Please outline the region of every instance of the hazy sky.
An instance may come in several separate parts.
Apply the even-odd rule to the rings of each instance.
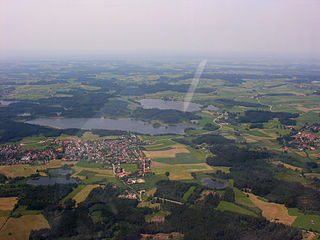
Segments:
[[[143,54],[154,53],[174,54],[183,53],[209,54],[214,53],[268,53],[316,55],[320,56],[320,0],[0,0],[0,52],[5,53],[107,53],[139,53]]]

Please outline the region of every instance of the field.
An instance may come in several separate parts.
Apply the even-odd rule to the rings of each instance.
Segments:
[[[137,171],[138,169],[137,164],[121,164],[121,168],[123,168],[126,172],[130,172],[133,173]]]
[[[302,214],[304,213],[299,212],[299,210],[295,208],[289,208],[288,211],[290,216],[297,216],[295,220],[292,224],[292,226],[308,230],[317,231],[315,232],[320,232],[320,216],[318,215]]]
[[[17,202],[17,198],[15,197],[7,197],[5,198],[0,198],[0,210],[4,210],[5,211],[10,210],[8,211],[12,210]]]
[[[152,158],[175,158],[176,156],[176,154],[183,153],[190,153],[188,149],[183,145],[181,144],[177,144],[169,145],[158,144],[160,145],[153,145],[153,147],[147,147],[148,151],[144,151],[147,157]]]
[[[255,213],[237,205],[234,203],[223,201],[221,201],[216,209],[220,211],[229,211],[238,213],[242,214],[247,215],[258,217]]]
[[[169,164],[156,162],[157,161],[152,161],[152,165],[151,166],[153,170],[156,174],[164,174],[168,171],[170,173],[169,178],[171,180],[189,180],[194,178],[191,175],[192,172],[214,172],[215,170],[214,168],[210,166],[205,163],[191,164],[177,164],[173,166]]]
[[[248,193],[250,199],[256,206],[262,210],[262,215],[268,220],[274,222],[279,222],[288,225],[292,225],[296,218],[296,216],[293,216],[289,215],[288,210],[283,204],[280,204],[262,201],[263,200],[258,199],[258,197],[250,193]]]
[[[80,160],[82,161],[78,161],[76,165],[76,166],[84,168],[101,168],[102,166],[102,164],[93,162],[91,162],[84,160]]]
[[[26,177],[36,173],[37,170],[41,171],[49,168],[58,168],[65,164],[72,164],[74,163],[70,162],[67,163],[60,160],[52,160],[48,163],[50,164],[33,166],[29,165],[14,165],[4,166],[0,166],[0,174],[7,175],[5,176],[13,178],[16,177]]]
[[[192,194],[196,187],[194,186],[192,186],[188,189],[187,193],[186,191],[183,197],[183,200],[186,201],[187,201],[190,195]]]
[[[93,189],[97,187],[99,187],[99,185],[87,185],[79,191],[73,198],[76,202],[78,204],[83,201],[85,200],[92,190]]]
[[[28,240],[31,230],[35,230],[45,228],[49,228],[49,225],[47,221],[43,216],[44,215],[25,215],[27,216],[22,216],[18,218],[10,218],[3,228],[0,232],[0,239],[7,240]]]

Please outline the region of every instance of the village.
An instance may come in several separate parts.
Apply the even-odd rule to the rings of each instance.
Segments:
[[[292,136],[290,136],[294,139],[292,142],[298,149],[302,151],[305,150],[315,150],[319,148],[320,146],[320,137],[313,135],[309,133],[304,133],[306,132],[299,131],[298,133]]]
[[[21,145],[16,145],[16,144],[0,146],[0,165],[7,165],[28,164],[32,165],[45,164],[54,159],[60,159],[65,162],[77,162],[81,160],[85,160],[89,162],[98,163],[105,168],[113,169],[113,174],[120,178],[134,174],[140,177],[147,173],[151,173],[150,165],[151,163],[151,159],[147,159],[140,147],[147,143],[145,143],[135,136],[125,136],[118,139],[99,139],[91,140],[69,139],[49,139],[41,142],[49,145],[46,149],[42,150],[32,149],[23,149]],[[126,171],[122,168],[123,164],[137,164],[137,173]],[[136,181],[133,177],[128,180],[129,183],[135,183]]]

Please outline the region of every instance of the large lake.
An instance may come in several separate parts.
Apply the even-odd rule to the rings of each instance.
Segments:
[[[35,185],[46,185],[63,184],[76,183],[76,181],[75,179],[57,178],[42,177],[40,178],[35,180],[31,180],[31,179],[27,181],[28,184]]]
[[[193,102],[174,101],[167,101],[159,99],[143,99],[138,101],[142,106],[145,109],[150,109],[155,108],[165,110],[170,109],[182,111],[186,111],[190,112],[197,111],[201,110],[201,104],[191,103]]]
[[[163,126],[158,127],[154,127],[146,122],[138,120],[124,119],[119,119],[97,118],[65,118],[61,119],[47,118],[39,118],[32,120],[26,122],[26,123],[38,125],[43,126],[47,126],[62,129],[74,128],[79,129],[90,130],[94,129],[117,130],[129,131],[138,133],[143,134],[157,135],[164,134],[184,134],[184,129],[191,127],[184,125],[163,127]],[[199,127],[191,126],[194,128],[199,129]]]

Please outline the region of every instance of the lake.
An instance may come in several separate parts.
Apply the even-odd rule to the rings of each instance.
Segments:
[[[212,105],[208,105],[205,109],[206,110],[212,111],[216,111],[220,109],[219,108]]]
[[[191,127],[189,126],[183,125],[163,127],[164,126],[155,127],[143,121],[138,120],[124,119],[119,119],[97,118],[65,118],[61,119],[51,118],[40,118],[32,120],[26,122],[26,123],[63,129],[73,128],[87,130],[97,129],[114,130],[118,130],[129,131],[138,133],[143,134],[157,135],[164,134],[184,134],[184,129]],[[191,126],[196,129],[200,129],[199,127]]]
[[[46,185],[63,184],[76,183],[76,180],[71,178],[70,179],[62,178],[57,178],[41,177],[41,178],[34,180],[31,179],[27,181],[28,184],[35,185]]]
[[[202,179],[201,180],[201,184],[204,186],[214,189],[223,189],[227,187],[228,185],[229,184],[218,181],[213,180],[209,178],[204,178]]]
[[[12,101],[0,100],[0,104],[3,105],[7,106],[13,103],[17,103],[19,101]]]
[[[186,106],[187,108],[185,111],[190,112],[196,111],[200,111],[202,106],[201,104],[191,103],[193,102],[174,101],[167,101],[159,99],[143,99],[138,101],[142,106],[145,109],[150,109],[155,108],[165,110],[171,109],[174,110],[184,111],[184,110]]]
[[[61,169],[50,169],[49,172],[50,174],[63,175],[71,174],[72,172],[72,170],[67,169],[63,169],[59,168]]]

